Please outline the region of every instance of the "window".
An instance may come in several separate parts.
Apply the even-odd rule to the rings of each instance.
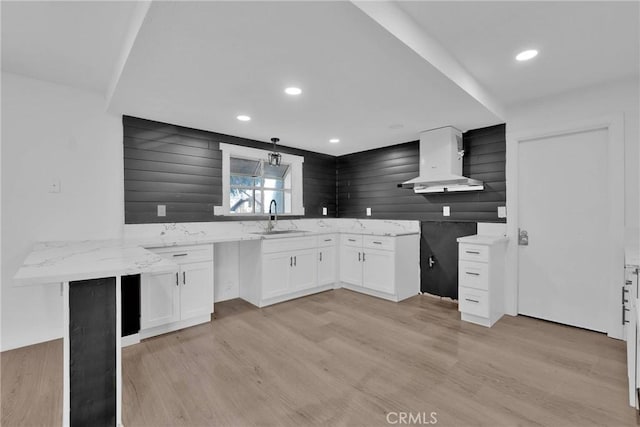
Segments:
[[[302,204],[302,169],[303,157],[286,154],[282,154],[282,163],[278,166],[270,166],[266,160],[268,151],[221,143],[220,145],[223,155],[223,213],[233,215],[267,215],[273,199],[276,205],[278,215],[286,214],[303,215],[304,211]]]

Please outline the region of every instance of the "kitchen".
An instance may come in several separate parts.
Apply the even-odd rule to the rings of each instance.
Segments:
[[[557,247],[544,262],[575,257],[576,238],[592,258],[596,251],[558,214],[578,206],[568,217],[575,226],[599,233],[601,269],[568,272],[582,279],[610,268],[611,294],[602,294],[597,325],[578,323],[579,312],[560,322],[621,337],[619,297],[624,278],[622,265],[638,253],[638,3],[507,3],[502,4],[379,2],[229,4],[210,2],[181,5],[177,3],[3,3],[2,156],[2,363],[14,353],[28,361],[28,345],[44,346],[59,369],[62,365],[63,303],[60,284],[23,286],[13,279],[37,241],[170,239],[200,233],[219,240],[212,242],[214,317],[207,330],[231,340],[233,330],[260,341],[242,319],[233,324],[233,313],[244,313],[255,322],[266,321],[282,335],[272,338],[285,347],[294,330],[327,346],[322,352],[363,358],[352,329],[381,328],[386,345],[400,346],[399,336],[423,340],[416,318],[432,343],[429,354],[444,367],[454,367],[437,349],[456,350],[448,331],[476,336],[457,350],[476,349],[482,359],[497,357],[509,373],[509,355],[493,356],[481,340],[508,348],[499,338],[516,329],[533,341],[509,338],[535,354],[535,339],[549,339],[566,353],[548,357],[575,359],[574,371],[593,370],[595,378],[575,378],[578,384],[627,386],[624,343],[601,334],[541,322],[518,314],[553,320],[557,313],[531,313],[527,303],[541,297],[527,280],[540,281],[535,261],[519,255],[519,251],[535,250],[545,231],[557,234],[546,240]],[[363,228],[394,236],[403,227],[418,236],[421,223],[471,225],[463,234],[506,234],[503,317],[489,329],[461,321],[456,302],[422,295],[395,303],[338,288],[256,310],[239,300],[250,282],[242,277],[259,263],[247,263],[259,243],[277,239],[237,240],[267,227],[267,215],[234,221],[225,181],[222,143],[302,158],[302,195],[290,192],[292,218],[278,212],[277,228],[332,233],[338,240]],[[244,418],[219,418],[222,424],[255,424],[262,417],[270,423],[359,423],[355,416],[375,407],[370,423],[385,424],[384,411],[438,411],[441,424],[469,423],[469,410],[459,410],[412,382],[411,393],[424,397],[421,404],[406,396],[396,405],[374,405],[368,394],[349,394],[355,404],[336,403],[328,392],[313,390],[344,416],[330,421],[320,408],[294,416],[297,399],[288,393],[268,400],[280,418],[255,411]],[[366,380],[366,391],[398,377],[407,380],[421,366],[451,399],[465,399],[485,423],[533,422],[508,418],[497,403],[505,393],[482,382],[460,391],[443,385],[460,383],[477,362],[467,360],[447,374],[421,361],[417,345],[392,357],[405,363],[378,374],[347,372],[332,358],[325,367],[347,378],[340,391]],[[481,181],[486,188],[450,194],[416,194],[414,189],[397,187],[420,175],[421,132],[449,126],[462,130],[462,176]],[[147,339],[123,349],[123,415],[125,424],[152,424],[148,408],[127,409],[131,389],[145,378],[127,383],[127,366],[176,340],[199,336],[205,325]],[[607,130],[613,152],[572,149],[583,141],[566,141],[569,151],[547,156],[530,150],[528,141],[594,128]],[[559,179],[551,172],[574,158],[593,163],[593,157],[612,161],[598,181]],[[553,397],[568,399],[558,384],[548,397],[535,394],[549,376],[541,366],[530,378],[542,377],[531,395],[539,401],[529,414],[547,424],[558,423],[557,412],[549,409]],[[558,186],[557,209],[541,213],[538,186]],[[30,423],[15,407],[5,406],[6,372],[3,364],[3,422]],[[172,424],[209,424],[179,403]],[[282,372],[283,380],[265,374],[263,380],[280,390],[299,387],[294,375]],[[236,414],[251,405],[242,396],[262,397],[248,385],[237,390]],[[53,394],[46,394],[55,417],[62,417],[62,391],[51,385]],[[415,242],[409,254],[413,268],[430,264]],[[590,340],[582,352],[562,348],[561,340],[575,341],[578,336]],[[435,256],[435,265],[457,273],[458,258]],[[539,56],[521,64],[513,58],[519,50],[538,47]],[[245,343],[240,351],[281,354],[276,347]],[[407,330],[371,319],[376,311],[386,318],[399,316]],[[340,277],[346,247],[335,243],[336,275]],[[312,356],[299,348],[291,371],[305,376],[300,358]],[[530,247],[518,246],[519,228],[529,230]],[[615,390],[614,407],[629,406],[628,397]],[[368,313],[361,324],[348,313],[357,306]],[[589,31],[595,20],[606,24],[607,36]],[[535,232],[529,225],[546,214],[552,217]],[[318,362],[304,378],[321,378]],[[608,227],[595,227],[593,217],[611,221]],[[181,382],[157,380],[167,391]],[[283,92],[292,85],[302,90],[297,96]],[[493,367],[483,375],[505,378]],[[612,421],[630,420],[632,409]],[[185,173],[185,169],[209,170],[207,174]],[[445,239],[457,251],[456,237]],[[295,249],[322,252],[318,246]],[[573,390],[582,400],[591,394]],[[282,366],[275,356],[268,366]],[[354,249],[355,258],[369,250]]]

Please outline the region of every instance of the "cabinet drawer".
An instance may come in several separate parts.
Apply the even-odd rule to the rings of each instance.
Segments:
[[[363,236],[363,247],[368,248],[387,250],[395,250],[395,238],[387,236]]]
[[[489,281],[488,278],[488,264],[479,262],[467,261],[461,260],[459,263],[459,285],[479,289],[488,290]]]
[[[164,248],[149,248],[148,250],[161,256],[177,263],[187,263],[213,260],[213,247],[212,243],[207,245],[183,246],[175,246]]]
[[[319,235],[318,238],[318,247],[324,247],[335,246],[337,240],[335,235],[331,234],[333,235]]]
[[[349,246],[360,247],[361,249],[363,240],[361,235],[347,234],[343,234],[345,235],[341,235],[341,244],[345,246]]]
[[[481,317],[489,318],[489,305],[488,292],[486,291],[463,287],[459,287],[459,311]]]
[[[488,262],[489,247],[484,245],[479,245],[463,243],[459,243],[459,260],[477,261],[484,262]]]
[[[316,237],[291,237],[262,240],[262,253],[270,253],[290,251],[294,251],[304,249],[312,249],[316,248]]]

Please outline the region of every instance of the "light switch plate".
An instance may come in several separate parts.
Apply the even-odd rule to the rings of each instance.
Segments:
[[[166,215],[166,205],[157,205],[157,216],[161,217],[165,217]]]
[[[367,216],[371,216],[372,212],[370,207],[369,207],[367,208],[366,209],[366,214]]]
[[[323,207],[322,210],[322,215],[325,216],[329,213],[328,212],[327,207]]]
[[[443,216],[450,216],[450,207],[448,206],[443,206]]]
[[[60,193],[61,191],[61,183],[59,178],[51,178],[49,185],[48,192],[51,193]]]
[[[506,213],[506,206],[500,206],[496,209],[498,209],[498,218],[506,218],[507,214]]]

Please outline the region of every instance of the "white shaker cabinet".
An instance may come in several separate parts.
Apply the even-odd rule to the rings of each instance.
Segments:
[[[458,237],[459,246],[458,261],[458,292],[459,308],[462,320],[478,324],[483,326],[490,327],[504,315],[504,276],[506,248],[507,239],[499,236],[477,236]]]
[[[319,235],[318,240],[317,262],[318,267],[317,274],[317,285],[334,285],[337,281],[337,240],[336,235]]]
[[[210,321],[210,316],[213,311],[213,291],[214,287],[213,260],[213,245],[199,245],[195,246],[148,249],[177,263],[179,267],[178,271],[174,273],[152,274],[141,274],[141,324],[140,337],[145,338]]]
[[[394,301],[399,301],[418,294],[420,289],[419,252],[419,238],[417,234],[398,236],[382,236],[342,234],[340,244],[340,280],[345,288]]]
[[[329,274],[319,261],[318,236],[301,237],[272,238],[254,242],[247,242],[240,246],[240,259],[244,261],[243,266],[240,271],[240,280],[242,284],[240,291],[240,297],[257,306],[262,307],[333,288],[333,283],[327,279],[323,282],[319,282],[319,271],[322,267],[324,276]],[[330,261],[324,251],[323,260]]]

